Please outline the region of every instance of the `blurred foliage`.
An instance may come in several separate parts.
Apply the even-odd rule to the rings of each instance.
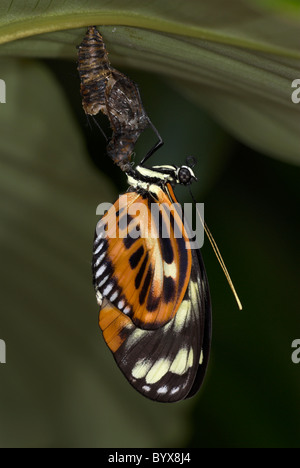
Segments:
[[[254,4],[252,3],[256,3],[256,6],[261,9],[265,9],[270,12],[274,12],[279,13],[284,16],[289,16],[294,18],[300,15],[299,2],[298,0],[246,0],[250,6]]]
[[[205,197],[206,221],[214,233],[243,303],[243,311],[239,312],[235,307],[229,290],[207,242],[203,250],[210,279],[211,292],[213,299],[213,344],[211,364],[204,391],[190,414],[193,422],[193,430],[187,444],[198,447],[299,447],[300,388],[299,367],[291,362],[291,344],[294,338],[300,336],[299,301],[299,249],[298,242],[300,227],[298,212],[300,199],[299,192],[300,169],[269,159],[244,147],[240,147],[211,192]]]
[[[93,0],[67,0],[63,2],[52,0],[29,0],[25,3],[18,0],[5,0],[0,7],[0,55],[63,58],[75,58],[75,46],[81,42],[85,29],[75,29],[86,25],[99,24],[115,65],[130,66],[163,75],[172,81],[176,80],[179,90],[208,110],[210,114],[233,134],[245,143],[267,154],[299,164],[299,151],[300,139],[297,122],[299,112],[291,100],[291,83],[299,73],[300,54],[298,44],[300,26],[296,12],[300,12],[300,5],[294,2],[293,15],[284,16],[268,9],[265,3],[260,4],[246,0],[227,0],[225,9],[223,0],[212,0],[208,2],[197,2],[193,0],[154,0],[150,2],[114,0],[97,1]],[[291,0],[285,4],[288,13],[292,4]]]
[[[0,104],[0,228],[1,282],[0,337],[7,343],[7,364],[0,367],[0,446],[197,447],[299,447],[299,369],[291,360],[291,342],[300,335],[299,313],[299,167],[286,162],[299,162],[299,106],[291,103],[291,81],[299,76],[298,23],[289,12],[292,1],[288,1],[284,18],[268,9],[267,0],[260,4],[244,0],[228,0],[225,10],[221,0],[207,2],[179,1],[150,2],[92,1],[8,1],[0,4],[0,78],[7,82],[7,104]],[[240,313],[208,243],[203,248],[213,299],[214,327],[212,357],[207,378],[200,394],[192,400],[173,405],[154,404],[133,391],[118,370],[100,335],[97,322],[98,313],[91,282],[90,261],[97,206],[101,201],[112,201],[127,187],[124,176],[105,155],[105,142],[99,131],[88,122],[81,108],[74,46],[80,42],[85,29],[77,29],[92,23],[111,25],[101,27],[113,63],[138,82],[147,111],[166,143],[153,158],[153,163],[181,163],[191,154],[199,158],[196,170],[199,183],[193,186],[194,195],[205,204],[207,221],[218,243],[244,305]],[[138,162],[156,139],[148,130],[138,143],[135,157]],[[180,201],[189,201],[189,195],[180,190]]]

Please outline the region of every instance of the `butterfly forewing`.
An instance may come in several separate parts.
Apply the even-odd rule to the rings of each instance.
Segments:
[[[171,201],[161,188],[154,197],[149,191],[141,195],[134,191],[122,195],[98,224],[94,248],[93,266],[94,284],[97,291],[118,309],[130,318],[134,324],[142,329],[156,329],[169,322],[175,315],[183,299],[189,282],[192,262],[191,250],[186,248],[189,240],[182,224],[182,220],[176,210],[171,211]],[[161,224],[169,227],[168,236],[162,238]],[[181,231],[181,237],[175,239],[174,234],[175,227]],[[151,211],[152,203],[157,205],[156,216]]]

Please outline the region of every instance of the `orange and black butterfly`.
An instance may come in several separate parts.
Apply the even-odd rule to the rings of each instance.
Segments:
[[[94,285],[100,310],[99,323],[105,340],[122,372],[133,387],[148,398],[162,402],[174,402],[193,396],[200,388],[207,368],[211,338],[211,304],[208,282],[200,250],[190,249],[190,235],[177,204],[173,189],[176,184],[188,185],[196,178],[191,167],[161,166],[146,168],[143,164],[147,158],[143,162],[127,172],[129,188],[106,213],[97,225],[92,264]],[[136,206],[138,210],[130,209]]]
[[[107,116],[113,133],[107,147],[107,153],[122,170],[126,171],[130,166],[132,154],[137,140],[141,134],[150,125],[159,137],[158,133],[145,112],[137,85],[125,75],[111,66],[103,39],[97,28],[93,26],[89,28],[82,42],[78,48],[78,70],[80,75],[82,103],[85,113],[94,116],[101,112]],[[163,144],[160,138],[159,145]]]

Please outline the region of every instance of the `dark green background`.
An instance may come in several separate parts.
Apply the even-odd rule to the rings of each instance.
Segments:
[[[166,143],[153,159],[153,163],[184,163],[186,156],[193,155],[199,160],[196,170],[199,182],[193,186],[194,197],[205,203],[205,218],[218,244],[244,306],[240,312],[207,240],[202,250],[210,283],[213,306],[213,332],[212,353],[207,377],[200,393],[191,400],[173,405],[162,405],[146,400],[131,388],[118,370],[98,331],[97,317],[98,312],[91,283],[90,265],[97,204],[103,201],[113,202],[126,187],[125,177],[105,155],[105,142],[97,129],[89,125],[81,108],[76,65],[72,62],[1,61],[0,77],[7,80],[7,104],[0,106],[0,226],[1,284],[0,337],[7,343],[7,364],[0,367],[0,446],[196,447],[299,447],[300,387],[300,367],[291,362],[292,341],[300,337],[299,302],[299,168],[270,158],[236,141],[216,124],[207,113],[183,98],[170,82],[132,70],[125,70],[139,85],[147,111]],[[156,139],[148,130],[137,144],[137,162]],[[190,201],[189,193],[180,190],[180,201]]]

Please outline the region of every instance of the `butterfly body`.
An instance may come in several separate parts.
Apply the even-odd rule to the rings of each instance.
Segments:
[[[98,223],[95,236],[93,260],[93,279],[100,310],[99,323],[105,340],[122,372],[134,388],[150,399],[163,402],[174,402],[192,396],[200,387],[205,374],[209,355],[211,332],[211,307],[208,283],[200,250],[190,248],[190,233],[174,194],[173,186],[181,183],[188,186],[195,177],[193,171],[187,166],[180,167],[167,165],[150,168],[139,166],[127,172],[129,187],[127,194],[122,195]]]

